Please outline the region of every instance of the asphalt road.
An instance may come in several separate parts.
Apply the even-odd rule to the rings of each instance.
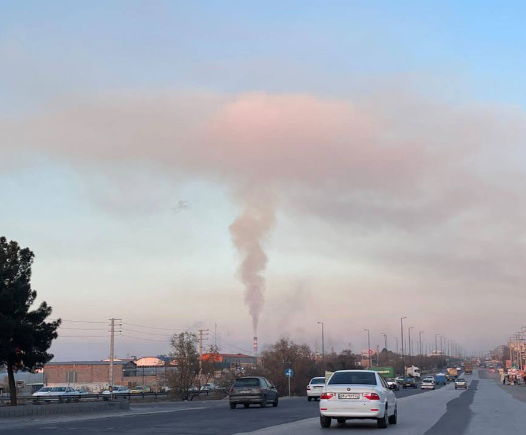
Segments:
[[[230,409],[227,401],[154,404],[148,405],[133,405],[130,412],[118,415],[61,417],[27,421],[0,421],[0,434],[33,435],[37,433],[84,435],[101,434],[155,435],[160,434],[197,435],[235,435],[239,434],[280,435],[298,434],[307,435],[347,430],[355,434],[364,434],[376,429],[376,423],[367,421],[348,422],[344,425],[335,425],[330,429],[320,429],[318,415],[318,402],[309,402],[304,398],[281,398],[279,408],[270,407],[263,409],[258,407]],[[434,390],[402,390],[396,393],[399,400],[399,424],[388,428],[389,433],[405,435],[492,435],[500,433],[523,433],[522,417],[525,404],[515,398],[504,388],[496,383],[493,378],[481,377],[476,373],[468,378],[470,385],[468,390],[455,390],[453,384]],[[521,425],[515,428],[514,424],[519,421]]]

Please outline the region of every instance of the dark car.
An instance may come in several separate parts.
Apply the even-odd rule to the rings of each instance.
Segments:
[[[230,408],[235,409],[238,404],[243,404],[246,409],[252,404],[258,404],[262,407],[266,407],[268,403],[272,403],[274,407],[278,406],[279,397],[275,386],[264,377],[245,377],[236,379],[230,390],[229,397]]]
[[[452,382],[456,380],[456,376],[448,373],[447,375],[446,373],[446,378],[447,382]]]
[[[402,383],[402,387],[403,389],[410,388],[417,388],[417,384],[415,378],[409,377],[405,377]]]

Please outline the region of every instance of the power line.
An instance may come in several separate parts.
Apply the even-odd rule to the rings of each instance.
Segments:
[[[170,331],[178,331],[181,329],[175,328],[164,328],[148,326],[130,323],[123,322],[123,326],[124,325],[139,327],[149,329],[163,330]]]
[[[96,338],[94,337],[103,338],[107,338],[107,336],[99,335],[73,335],[71,336],[59,335],[59,338]]]
[[[60,329],[67,330],[77,330],[94,331],[103,331],[106,329],[98,328],[76,328],[64,327],[60,327]]]
[[[139,331],[131,329],[123,328],[122,327],[123,331],[133,332],[141,334],[150,335],[160,336],[167,337],[172,337],[171,335],[154,333]]]
[[[136,337],[123,334],[120,336],[144,341],[160,342],[167,343],[169,342],[167,340],[163,340],[149,339],[140,337]]]
[[[107,322],[95,321],[74,320],[72,320],[60,319],[63,322],[82,323],[102,324],[107,324]],[[59,319],[49,319],[52,321],[55,321]]]

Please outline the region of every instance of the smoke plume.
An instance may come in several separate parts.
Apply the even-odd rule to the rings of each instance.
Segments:
[[[239,277],[245,287],[244,299],[249,308],[249,312],[252,318],[254,335],[257,336],[259,319],[264,305],[265,279],[263,273],[266,268],[268,258],[263,248],[262,243],[275,221],[275,212],[271,200],[256,195],[252,202],[248,203],[243,212],[229,227],[233,243],[241,257],[241,263],[239,267]]]

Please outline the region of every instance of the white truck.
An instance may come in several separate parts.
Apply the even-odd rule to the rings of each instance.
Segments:
[[[405,373],[406,376],[410,376],[415,378],[416,379],[420,379],[421,375],[421,369],[413,365],[411,366],[406,366]]]

